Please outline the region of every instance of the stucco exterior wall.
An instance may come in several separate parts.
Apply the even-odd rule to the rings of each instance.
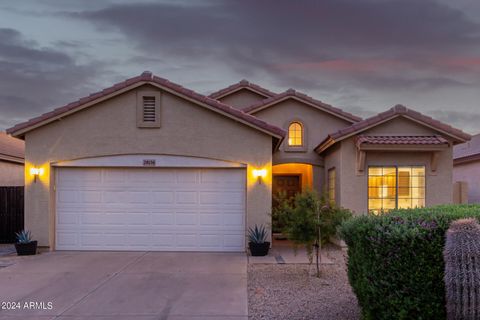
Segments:
[[[328,170],[335,169],[336,178],[335,181],[335,203],[339,205],[343,204],[342,203],[341,198],[341,193],[340,191],[342,186],[341,183],[342,167],[341,169],[342,164],[341,159],[342,152],[341,151],[341,144],[337,144],[331,148],[325,153],[324,158],[323,192],[328,192],[327,188]]]
[[[55,170],[49,165],[54,162],[90,157],[126,154],[162,154],[201,157],[242,163],[247,165],[247,226],[268,222],[271,208],[271,186],[272,138],[267,135],[245,125],[166,92],[161,93],[161,128],[136,128],[136,90],[159,90],[153,87],[143,88],[133,90],[30,132],[25,135],[27,171],[31,165],[44,167],[45,173],[34,184],[32,176],[26,175],[25,206],[25,227],[31,230],[41,246],[54,246],[55,194],[53,186]],[[267,168],[268,175],[260,184],[252,174],[252,169]]]
[[[219,99],[218,100],[224,103],[239,109],[243,109],[261,101],[267,98],[249,90],[245,89],[242,89]]]
[[[318,155],[313,149],[329,134],[349,125],[349,122],[293,99],[288,99],[268,108],[255,113],[254,116],[288,131],[289,124],[294,121],[300,121],[304,129],[304,142],[305,148],[301,151],[290,151],[287,145],[288,137],[284,140],[279,150],[273,154],[273,164],[290,163],[305,163],[313,165],[313,188],[319,192],[324,192],[325,176],[323,158]]]
[[[288,99],[268,108],[255,113],[253,115],[271,124],[287,130],[290,123],[294,121],[300,121],[304,127],[305,143],[306,151],[289,151],[286,146],[288,138],[286,138],[280,147],[280,150],[274,154],[273,160],[274,164],[294,162],[323,165],[321,157],[313,150],[327,135],[349,125],[350,124],[346,121],[298,101],[292,99]]]
[[[388,165],[400,166],[423,165],[426,169],[426,197],[425,202],[426,206],[430,206],[442,204],[452,203],[453,190],[452,183],[452,170],[453,164],[452,151],[452,147],[449,147],[440,152],[436,173],[431,171],[431,152],[409,151],[402,152],[368,151],[366,154],[365,169],[363,173],[358,174],[356,170],[356,148],[353,137],[341,142],[341,160],[340,185],[341,183],[340,205],[353,211],[358,214],[362,214],[368,212],[368,166],[377,165],[387,166]],[[418,134],[437,134],[439,133],[406,119],[398,118],[362,133],[363,134],[376,134],[380,135],[397,134],[413,135]]]
[[[24,165],[12,162],[4,161],[0,160],[0,186],[24,186]]]
[[[468,203],[480,203],[480,161],[471,162],[455,165],[453,169],[453,182],[466,182],[468,186]]]

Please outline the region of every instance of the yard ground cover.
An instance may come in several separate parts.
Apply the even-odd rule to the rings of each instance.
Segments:
[[[359,319],[360,313],[356,298],[351,289],[348,280],[345,261],[346,253],[334,246],[329,245],[323,251],[334,263],[321,266],[321,277],[317,278],[309,274],[314,272],[314,267],[304,264],[249,264],[248,269],[248,293],[249,315],[250,319],[327,319],[332,320],[339,319]]]

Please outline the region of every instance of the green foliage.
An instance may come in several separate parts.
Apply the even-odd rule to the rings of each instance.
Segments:
[[[351,213],[349,210],[329,205],[325,197],[319,198],[317,192],[313,190],[307,190],[295,196],[293,205],[286,201],[279,205],[280,211],[279,215],[284,226],[283,231],[294,244],[300,246],[305,246],[310,258],[312,258],[312,251],[318,236],[318,228],[320,228],[321,242],[323,244],[329,241],[331,237],[336,236],[338,228],[342,222],[351,217]]]
[[[286,211],[285,216],[286,218],[284,232],[287,235],[288,239],[292,241],[295,246],[304,246],[307,251],[310,261],[312,261],[313,247],[317,239],[318,234],[319,222],[317,215],[320,209],[320,202],[316,192],[308,190],[296,195],[293,207],[290,212]]]
[[[445,234],[451,222],[461,218],[471,217],[480,218],[480,205],[446,205],[429,208],[396,210],[384,215],[377,216],[369,215],[360,216],[349,220],[342,224],[340,232],[348,247],[348,274],[350,283],[359,301],[364,319],[446,319],[443,251],[445,242]]]
[[[337,235],[339,226],[346,220],[352,217],[352,213],[347,209],[341,208],[329,203],[327,197],[323,196],[319,199],[316,191],[308,190],[300,194],[294,199],[288,199],[285,194],[278,194],[275,198],[276,205],[272,211],[272,229],[276,232],[280,231],[288,235],[292,232],[296,233],[296,230],[291,230],[294,223],[293,229],[299,229],[298,232],[301,233],[303,228],[307,228],[308,224],[318,224],[316,210],[320,209],[320,221],[319,221],[321,237],[321,243],[325,244],[333,237]],[[307,224],[308,219],[315,220]],[[302,209],[295,209],[299,204]],[[310,214],[305,210],[310,210]]]
[[[334,204],[328,204],[328,201],[326,197],[322,197],[320,203],[321,211],[320,218],[321,240],[322,245],[329,242],[330,238],[337,236],[339,228],[343,222],[351,218],[352,214],[350,210],[338,207]]]
[[[32,242],[32,238],[31,233],[32,232],[25,230],[20,231],[22,232],[16,233],[17,243],[22,243],[24,244]]]
[[[287,224],[289,217],[293,210],[293,203],[294,199],[287,197],[286,192],[280,192],[277,194],[273,194],[273,202],[274,204],[272,208],[272,232],[283,232]]]
[[[259,228],[256,224],[254,228],[249,227],[248,236],[249,242],[260,244],[266,243],[268,234],[264,225],[261,225]]]

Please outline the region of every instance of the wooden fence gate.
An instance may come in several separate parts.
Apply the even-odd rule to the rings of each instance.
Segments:
[[[19,187],[0,187],[0,243],[13,243],[16,239],[15,233],[23,230],[24,226],[24,186]]]

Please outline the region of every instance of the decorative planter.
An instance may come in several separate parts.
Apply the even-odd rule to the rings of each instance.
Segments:
[[[29,255],[35,255],[37,251],[37,241],[32,241],[29,243],[15,243],[15,246],[17,253],[18,256]]]
[[[258,243],[249,242],[249,248],[252,256],[265,256],[268,254],[270,246],[270,242]]]

